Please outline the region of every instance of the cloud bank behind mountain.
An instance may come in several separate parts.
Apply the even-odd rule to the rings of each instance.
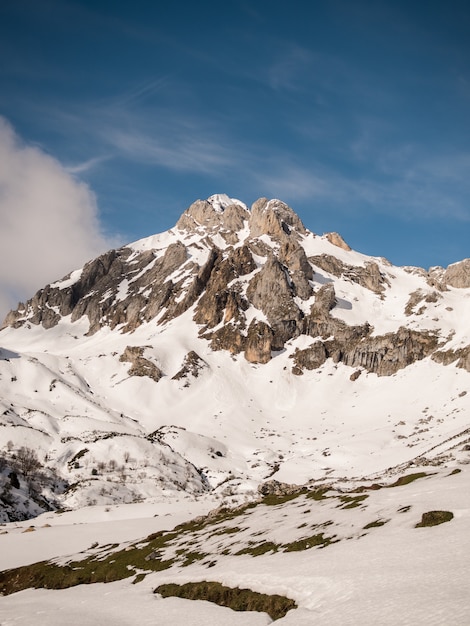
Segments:
[[[1,219],[0,238],[0,319],[20,300],[31,296],[37,289],[61,277],[117,243],[102,232],[95,195],[87,185],[76,178],[63,167],[60,162],[47,154],[40,147],[25,144],[6,120],[0,117],[0,215]]]

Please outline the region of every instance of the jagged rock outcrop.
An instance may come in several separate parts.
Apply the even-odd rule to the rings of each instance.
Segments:
[[[273,331],[274,349],[281,349],[287,340],[300,333],[297,323],[303,318],[303,314],[294,300],[294,288],[289,279],[286,269],[272,254],[262,268],[251,280],[247,288],[247,298],[255,307],[264,313]]]
[[[348,343],[344,344],[336,339],[326,342],[327,351],[330,356],[336,353],[336,359],[352,367],[361,367],[380,376],[388,376],[409,365],[428,356],[436,350],[438,343],[438,339],[435,334],[415,331],[402,327],[397,332],[375,337],[369,336],[359,341],[356,345]]]
[[[289,495],[297,493],[302,489],[299,485],[281,482],[274,479],[272,479],[265,482],[258,486],[258,493],[264,496],[272,495],[277,496]]]
[[[434,361],[443,365],[449,365],[456,362],[457,367],[464,369],[470,373],[470,345],[456,350],[438,350],[433,353],[432,358]]]
[[[127,362],[131,363],[131,367],[128,371],[129,376],[133,376],[148,377],[157,382],[162,378],[163,373],[157,365],[143,356],[146,347],[138,346],[127,346],[119,360],[122,362]]]
[[[185,379],[186,381],[185,386],[189,386],[189,377],[198,378],[202,371],[203,371],[209,367],[206,361],[199,356],[195,351],[190,351],[185,357],[181,368],[172,378],[172,380],[180,380]]]
[[[238,283],[229,288],[231,282],[257,269],[251,254],[246,245],[231,251],[225,259],[220,252],[216,252],[216,257],[206,284],[204,292],[199,300],[194,317],[194,321],[211,329],[223,320],[228,321],[235,319],[244,325],[244,318],[240,313],[248,308],[248,303],[241,293]]]
[[[315,301],[311,307],[310,314],[306,321],[307,327],[304,323],[304,327],[306,330],[306,334],[311,334],[311,325],[318,321],[323,321],[329,318],[329,314],[336,304],[336,296],[333,283],[327,283],[318,290],[315,296]]]
[[[443,297],[439,292],[435,291],[427,293],[420,289],[411,293],[408,301],[405,307],[405,315],[409,316],[413,314],[417,315],[421,315],[425,312],[426,308],[426,304],[439,302],[437,301]],[[423,302],[426,303],[421,305],[418,309],[416,307]]]
[[[470,259],[465,259],[459,262],[449,265],[443,274],[442,279],[445,284],[457,288],[470,288]]]
[[[360,368],[380,376],[388,376],[407,366],[432,354],[438,347],[438,338],[434,333],[416,331],[401,327],[395,332],[377,336],[370,335],[373,329],[368,324],[361,326],[348,326],[339,320],[331,318],[330,321],[317,322],[309,330],[311,335],[321,337],[324,341],[317,341],[308,348],[301,350],[296,350],[292,356],[294,360],[293,373],[299,375],[305,370],[315,369],[321,366],[327,358],[331,358],[336,364],[340,362],[355,368]]]
[[[252,321],[248,329],[245,345],[245,356],[246,360],[252,363],[267,363],[271,358],[271,353],[273,344],[274,334],[271,328],[265,323],[261,321]]]
[[[324,343],[320,341],[317,341],[309,347],[301,350],[297,348],[292,356],[294,363],[292,370],[294,374],[299,375],[303,374],[303,369],[312,370],[321,367],[325,362],[328,356]]]
[[[329,232],[331,233],[326,233],[326,237],[330,243],[344,250],[349,251],[351,250],[350,246],[346,243],[342,237],[336,232]]]
[[[310,283],[313,280],[314,274],[312,267],[308,260],[304,249],[293,239],[289,239],[283,243],[279,251],[279,260],[289,271],[290,280],[293,286],[293,293],[298,296],[303,300],[309,299],[313,293],[313,289]]]
[[[405,268],[415,286],[401,314],[395,331],[377,336],[367,320],[353,325],[343,320],[345,310],[357,307],[359,314],[348,319],[365,319],[359,300],[361,287],[380,296],[371,310],[372,322],[395,277],[389,263],[376,258],[357,263],[357,255],[350,254],[354,262],[346,263],[350,249],[337,232],[318,238],[307,230],[293,210],[280,200],[259,199],[249,209],[241,202],[222,194],[194,202],[183,214],[174,229],[161,238],[152,238],[152,245],[142,242],[107,252],[58,282],[48,285],[27,302],[8,314],[4,325],[19,327],[26,323],[51,328],[68,315],[72,323],[84,318],[89,322],[88,336],[105,327],[130,334],[144,324],[158,324],[160,328],[186,313],[198,327],[199,337],[208,341],[212,350],[225,350],[234,355],[241,353],[251,363],[266,363],[302,334],[314,340],[308,348],[293,348],[293,371],[297,374],[320,367],[327,359],[380,375],[389,375],[410,364],[434,353],[434,359],[442,364],[457,362],[458,366],[469,370],[468,350],[446,350],[438,331],[417,330],[418,316],[431,317],[435,328],[443,309],[441,301],[449,287],[465,288],[470,286],[470,258],[444,269],[432,268],[427,272],[418,268]],[[121,358],[132,363],[131,374],[148,376],[158,381],[162,374],[157,365],[143,355],[143,347],[128,347]],[[176,378],[191,374],[199,359],[191,351]],[[325,239],[342,250],[340,257],[325,253]],[[347,284],[352,282],[356,284],[349,297]]]
[[[205,200],[198,200],[191,205],[183,214],[177,222],[176,227],[181,230],[192,232],[196,232],[201,231],[220,234],[228,244],[236,244],[239,240],[237,232],[243,229],[246,221],[250,218],[250,212],[243,206],[224,195],[217,195]]]
[[[325,254],[310,257],[308,260],[318,267],[331,274],[337,277],[343,277],[364,287],[380,295],[384,290],[386,285],[390,284],[385,274],[381,272],[377,264],[373,261],[366,262],[364,266],[356,266],[345,264],[339,259],[331,255]]]
[[[261,198],[252,205],[249,225],[251,236],[254,238],[264,235],[268,235],[278,241],[285,241],[287,236],[294,234],[306,234],[306,230],[301,220],[291,208],[280,200],[269,200],[266,198]]]
[[[90,325],[88,334],[92,335],[105,325],[113,328],[122,324],[124,332],[132,331],[144,321],[151,319],[160,313],[163,306],[177,298],[180,293],[181,283],[166,282],[167,277],[185,262],[188,257],[186,247],[179,242],[169,246],[162,257],[157,259],[151,250],[133,256],[131,248],[123,248],[111,251],[86,264],[73,284],[67,285],[70,276],[53,285],[49,285],[40,291],[20,309],[9,314],[4,324],[21,326],[27,319],[32,324],[42,324],[46,329],[57,324],[61,318],[70,314],[72,323],[87,315]],[[143,290],[147,290],[146,295],[141,294]]]

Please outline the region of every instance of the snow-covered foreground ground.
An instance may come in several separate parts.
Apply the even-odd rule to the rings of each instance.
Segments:
[[[28,590],[0,598],[0,626],[24,625],[51,626],[112,624],[118,626],[143,625],[188,626],[237,625],[255,626],[272,623],[266,614],[237,612],[205,602],[160,597],[151,593],[161,583],[212,580],[233,587],[247,588],[263,593],[284,595],[296,600],[298,607],[276,623],[302,626],[319,625],[436,625],[449,624],[465,626],[470,623],[469,564],[470,540],[470,471],[461,458],[460,473],[451,474],[451,468],[429,468],[430,475],[403,486],[368,492],[368,498],[358,507],[339,510],[334,499],[319,502],[298,498],[284,505],[255,507],[250,516],[230,523],[243,525],[251,519],[251,533],[277,533],[277,541],[292,541],[294,528],[311,516],[336,513],[334,529],[343,540],[321,549],[316,548],[293,552],[281,551],[260,556],[240,555],[218,556],[216,565],[209,569],[201,562],[150,574],[140,583],[132,584],[131,579],[105,584],[83,585],[60,591]],[[70,553],[89,546],[90,540],[109,542],[139,537],[185,519],[191,503],[181,501],[174,505],[172,514],[168,510],[154,518],[156,507],[142,506],[126,513],[127,506],[107,511],[95,509],[88,523],[83,511],[69,514],[69,523],[60,523],[28,533],[20,532],[20,525],[10,524],[3,527],[9,533],[0,537],[0,563],[9,567],[27,562],[38,555],[64,555],[65,538],[69,540]],[[424,511],[449,510],[455,515],[450,522],[432,527],[414,528]],[[383,526],[364,529],[364,521],[388,520]],[[202,513],[207,503],[194,508],[194,513]],[[273,528],[272,521],[285,519]]]
[[[216,506],[215,499],[208,497],[197,501],[183,496],[177,501],[164,501],[154,504],[138,504],[90,507],[63,513],[50,512],[28,521],[0,525],[0,571],[62,556],[73,554],[86,550],[93,544],[119,543],[141,537],[160,530],[168,530],[181,523],[208,512]]]

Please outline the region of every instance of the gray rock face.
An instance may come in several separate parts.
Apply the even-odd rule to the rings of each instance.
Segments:
[[[339,234],[335,232],[331,232],[326,234],[326,236],[329,242],[344,250],[349,251],[352,249],[350,247]]]
[[[287,269],[273,256],[269,256],[263,268],[254,275],[247,288],[247,297],[250,303],[265,314],[273,332],[272,350],[280,350],[289,339],[300,334],[298,324],[304,315],[294,300],[295,294],[295,287],[289,276]]]
[[[456,350],[440,350],[436,351],[432,354],[432,358],[434,361],[443,365],[449,365],[456,362],[457,367],[464,369],[470,373],[470,345]]]
[[[177,222],[176,227],[183,231],[196,232],[200,231],[212,233],[219,233],[229,245],[237,243],[239,239],[236,233],[244,228],[245,222],[249,220],[250,214],[245,208],[237,204],[231,204],[225,207],[223,211],[214,210],[214,206],[210,201],[202,200],[196,200],[183,214]]]
[[[268,235],[275,240],[282,241],[286,241],[286,236],[298,234],[306,234],[306,230],[300,219],[291,208],[280,200],[269,200],[265,198],[261,198],[252,205],[249,225],[251,236],[254,238],[264,235]]]
[[[243,324],[243,316],[239,313],[248,308],[248,304],[242,295],[239,286],[235,284],[229,288],[229,283],[253,271],[256,267],[250,252],[244,245],[230,252],[225,259],[220,251],[216,252],[216,257],[202,294],[197,306],[194,321],[211,329],[223,320],[228,321],[235,319]]]
[[[313,295],[313,289],[310,283],[313,279],[314,275],[313,269],[308,260],[304,249],[293,239],[289,239],[282,244],[279,253],[279,259],[282,264],[289,269],[290,277],[293,288],[293,293],[298,296],[303,300],[307,300]]]
[[[380,295],[384,290],[386,285],[389,285],[389,281],[381,271],[376,263],[372,261],[366,263],[364,267],[344,264],[341,260],[331,255],[323,254],[318,256],[310,257],[308,260],[318,267],[337,277],[344,277]]]
[[[344,364],[354,367],[361,367],[380,376],[389,376],[418,360],[420,360],[434,352],[438,343],[438,339],[434,334],[415,331],[401,327],[397,332],[375,337],[369,337],[354,346],[341,346],[341,360]]]
[[[127,362],[131,363],[131,367],[128,371],[129,376],[133,376],[148,377],[157,382],[162,378],[163,374],[159,367],[148,359],[143,356],[145,347],[135,346],[127,346],[120,358],[120,362]]]
[[[294,363],[292,370],[294,374],[299,375],[303,374],[304,369],[311,370],[321,367],[327,358],[327,351],[323,342],[317,341],[308,348],[301,350],[297,349],[293,355]]]
[[[302,316],[301,311],[294,301],[294,289],[285,268],[274,256],[270,256],[265,264],[259,272],[253,277],[248,286],[247,291],[247,297],[250,303],[263,312],[271,324],[284,320],[300,320]]]
[[[311,308],[310,315],[310,320],[314,321],[317,320],[324,320],[328,318],[330,311],[336,306],[336,296],[333,283],[327,283],[319,289],[315,296],[315,301]]]
[[[261,321],[258,322],[252,321],[249,327],[245,345],[245,356],[246,360],[252,363],[267,363],[271,358],[271,354],[274,336],[272,329],[268,325]]]
[[[194,351],[190,351],[185,357],[181,368],[172,378],[172,380],[185,380],[185,386],[189,386],[189,379],[198,377],[202,371],[208,368],[208,364]]]
[[[466,259],[459,262],[448,266],[443,275],[443,282],[447,285],[457,288],[470,288],[470,259]]]

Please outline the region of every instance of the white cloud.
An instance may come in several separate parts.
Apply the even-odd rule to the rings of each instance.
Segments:
[[[23,143],[6,120],[0,116],[0,319],[19,301],[31,297],[40,287],[59,278],[110,247],[113,243],[101,233],[95,196],[88,186],[74,178],[59,162],[36,147]]]

